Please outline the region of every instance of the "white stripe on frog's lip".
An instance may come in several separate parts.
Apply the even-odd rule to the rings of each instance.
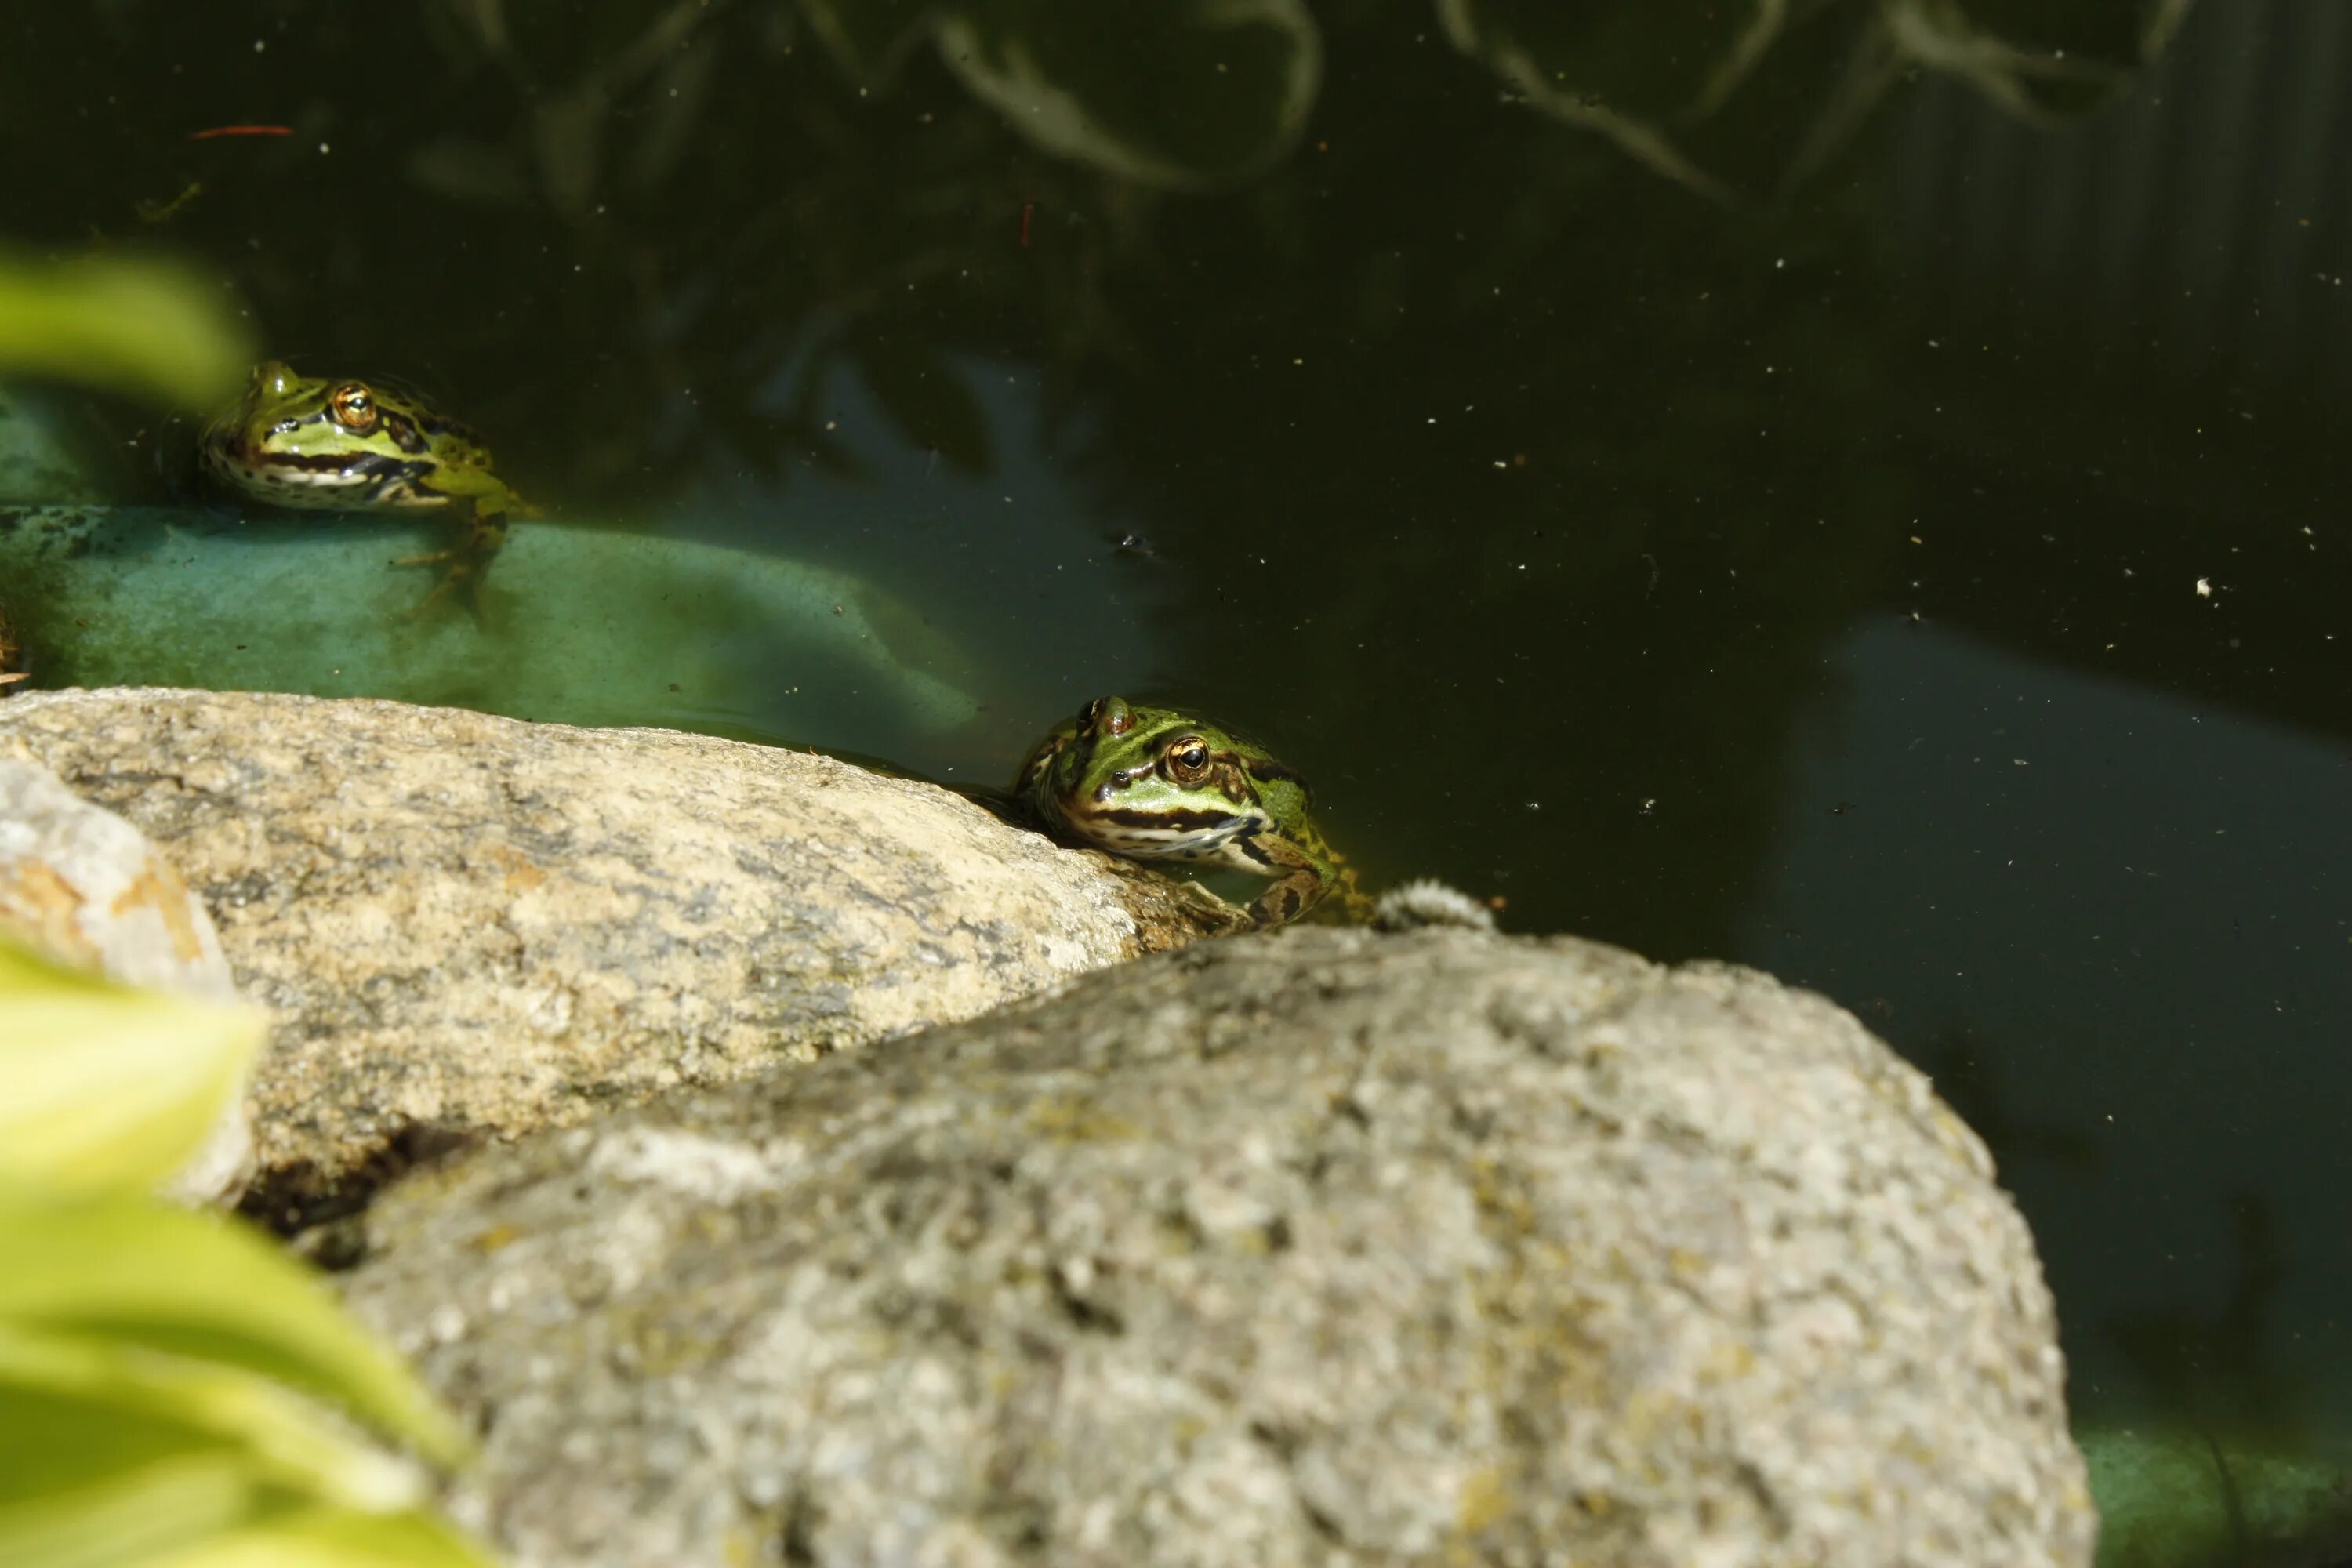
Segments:
[[[1066,808],[1066,815],[1084,837],[1099,847],[1133,858],[1164,858],[1218,862],[1242,869],[1262,870],[1257,862],[1236,847],[1237,841],[1266,826],[1261,814],[1178,808],[1158,813],[1132,808],[1100,808],[1081,802],[1077,810]]]
[[[249,498],[288,509],[343,511],[374,510],[410,510],[447,507],[452,498],[419,488],[416,480],[432,468],[426,460],[364,451],[332,460],[251,458],[243,450],[223,446],[206,446],[201,462],[226,487]]]

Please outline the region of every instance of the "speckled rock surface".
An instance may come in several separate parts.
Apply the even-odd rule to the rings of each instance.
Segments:
[[[123,983],[221,999],[235,996],[230,969],[213,923],[171,864],[127,822],[77,797],[48,770],[28,760],[22,745],[0,735],[0,934],[68,963],[100,972]],[[233,1199],[252,1170],[254,1142],[242,1104],[231,1106],[210,1140],[169,1187],[168,1194],[194,1203]]]
[[[372,700],[121,689],[17,695],[0,704],[0,733],[161,844],[211,909],[238,984],[279,1019],[251,1097],[266,1184],[286,1202],[333,1213],[341,1192],[422,1133],[513,1133],[689,1084],[710,1083],[976,1014],[1061,979],[1195,934],[1194,916],[1165,889],[1013,829],[949,793],[813,755],[669,731],[582,730]]]
[[[2024,1224],[1994,1184],[1984,1150],[1909,1067],[1823,999],[1724,966],[1667,970],[1576,940],[1297,930],[1208,944],[1099,974],[980,1020],[487,1152],[392,1189],[369,1214],[374,1248],[344,1289],[484,1431],[485,1454],[456,1503],[522,1564],[1581,1564],[1588,1568],[2088,1564],[2095,1530],[2080,1456],[2068,1437],[2052,1306]]]

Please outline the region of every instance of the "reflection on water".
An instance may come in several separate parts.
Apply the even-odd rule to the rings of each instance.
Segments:
[[[905,764],[998,784],[1045,728],[1106,690],[1160,690],[1182,668],[1164,639],[1174,588],[1150,550],[1133,542],[1137,522],[1115,502],[1083,491],[1055,459],[1040,374],[1020,363],[944,357],[921,371],[961,407],[948,446],[909,440],[888,399],[876,395],[871,364],[837,363],[824,370],[795,361],[772,379],[759,403],[769,409],[802,404],[827,443],[824,462],[804,459],[787,480],[731,468],[702,470],[687,503],[645,525],[750,549],[780,550],[886,587],[960,647],[981,651],[973,674],[984,686],[982,715],[953,751]],[[889,755],[878,736],[851,743],[854,750]]]
[[[2106,1421],[2165,1408],[2235,1426],[2320,1420],[2352,1438],[2340,1416],[2352,1358],[2342,1199],[2352,1173],[2334,1080],[2352,999],[2352,921],[2341,868],[2352,853],[2352,820],[2342,816],[2352,756],[2345,746],[2173,698],[2056,669],[1906,620],[1866,622],[1828,656],[1822,714],[1801,740],[1769,869],[1746,918],[1740,956],[1846,1000],[1879,1032],[1926,1066],[1990,1141],[2042,1246],[2064,1323],[2077,1414]]]
[[[249,37],[183,6],[35,7],[10,26],[47,69],[0,101],[0,172],[29,242],[162,237],[227,271],[281,353],[408,375],[484,426],[514,481],[558,516],[806,563],[872,584],[959,651],[977,718],[936,749],[841,718],[905,764],[992,776],[1047,721],[1101,690],[1174,698],[1261,736],[1316,782],[1324,826],[1371,878],[1433,873],[1507,901],[1507,925],[1582,931],[1668,958],[1727,953],[1818,984],[1939,1073],[1989,1136],[2049,1258],[2086,1421],[2154,1415],[2316,1442],[2352,1405],[2352,1258],[2336,1241],[2352,1030],[2352,627],[2339,343],[2352,329],[2343,12],[2329,0],[1605,8],[1462,0],[1430,26],[1380,6],[1227,5],[1248,69],[1173,48],[1166,98],[1194,116],[1167,135],[1135,119],[1134,53],[1042,52],[1076,84],[1056,130],[1008,125],[1006,72],[941,57],[933,7],[912,42],[809,29],[811,15],[895,25],[905,7],[638,7],[611,0],[577,26],[467,5],[414,13],[269,5]],[[108,497],[153,501],[158,438],[138,414],[80,401],[70,411]],[[287,124],[285,139],[189,141],[228,118]],[[1099,167],[1065,158],[1074,124],[1108,137]]]

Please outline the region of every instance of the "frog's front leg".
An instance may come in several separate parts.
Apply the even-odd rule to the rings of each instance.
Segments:
[[[1260,927],[1286,923],[1309,912],[1335,890],[1340,894],[1347,919],[1359,924],[1370,921],[1374,901],[1360,889],[1353,868],[1329,847],[1309,823],[1302,834],[1276,831],[1259,833],[1236,846],[1268,876],[1277,879],[1248,907],[1252,921]]]
[[[394,560],[394,566],[445,564],[445,570],[430,593],[410,616],[420,616],[445,596],[457,590],[475,615],[479,616],[479,585],[490,563],[506,541],[508,520],[504,513],[484,515],[478,512],[467,518],[465,540],[450,549]]]
[[[1321,901],[1331,889],[1334,879],[1325,862],[1312,856],[1292,840],[1276,833],[1264,833],[1242,845],[1244,853],[1276,879],[1247,908],[1253,925],[1263,928],[1284,924],[1301,917]]]
[[[1272,883],[1246,910],[1255,927],[1264,928],[1285,924],[1300,917],[1318,904],[1328,890],[1328,882],[1311,868],[1297,872]]]

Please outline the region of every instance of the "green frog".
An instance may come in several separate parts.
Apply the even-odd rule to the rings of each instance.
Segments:
[[[1310,792],[1298,773],[1254,745],[1173,710],[1135,706],[1112,695],[1096,700],[1039,742],[1023,763],[1013,789],[1022,805],[1059,836],[1121,856],[1142,859],[1171,858],[1276,879],[1247,909],[1248,917],[1259,928],[1282,924],[1304,915],[1338,888],[1351,919],[1367,918],[1370,901],[1359,889],[1353,869],[1331,848],[1309,817]]]
[[[464,547],[403,560],[398,565],[454,562],[433,597],[483,570],[503,542],[507,519],[537,515],[493,470],[490,452],[473,430],[396,390],[355,380],[300,376],[281,362],[257,365],[243,399],[211,420],[200,437],[199,464],[213,480],[234,493],[279,507],[344,511],[445,510],[468,527]]]

